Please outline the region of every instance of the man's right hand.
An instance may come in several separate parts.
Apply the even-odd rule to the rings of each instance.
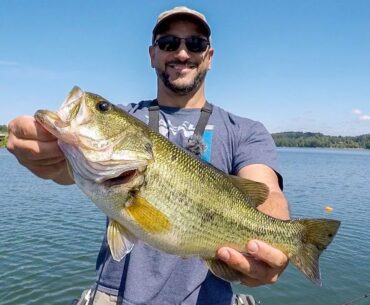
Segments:
[[[37,176],[46,179],[50,179],[60,184],[66,185],[75,183],[74,182],[68,171],[65,157],[57,143],[57,138],[46,130],[31,116],[22,116],[16,118],[9,123],[8,128],[8,138],[7,149],[17,158],[19,162]]]

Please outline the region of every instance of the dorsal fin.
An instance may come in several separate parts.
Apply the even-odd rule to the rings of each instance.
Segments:
[[[231,180],[234,186],[238,188],[243,194],[245,194],[247,202],[252,206],[256,208],[258,206],[264,202],[267,198],[269,194],[269,189],[266,184],[243,178],[237,176],[229,175],[229,177]]]
[[[74,101],[78,99],[82,96],[84,92],[77,86],[74,86],[71,90],[66,98],[62,104],[63,105],[59,108],[62,108],[67,105],[74,102]]]

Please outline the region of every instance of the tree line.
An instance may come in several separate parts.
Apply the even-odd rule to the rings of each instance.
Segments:
[[[325,135],[321,133],[305,132],[282,132],[280,133],[273,133],[272,136],[275,142],[278,147],[307,147],[330,148],[355,148],[370,149],[370,134],[363,135],[350,137],[351,136],[331,136]]]
[[[3,147],[5,147],[7,140],[6,136],[1,136],[1,134],[7,134],[8,131],[7,126],[8,125],[0,125],[0,148]]]
[[[7,133],[7,132],[8,128],[7,130],[7,125],[0,125],[0,133]]]
[[[352,137],[348,136],[331,136],[325,135],[321,133],[305,132],[282,132],[280,133],[273,133],[272,136],[275,142],[278,147],[307,147],[330,148],[357,148],[370,149],[370,134],[361,135]],[[7,134],[7,125],[0,125],[0,133]],[[6,137],[0,137],[0,147],[4,147],[6,144]]]

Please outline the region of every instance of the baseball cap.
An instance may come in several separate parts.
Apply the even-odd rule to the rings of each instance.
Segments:
[[[197,11],[184,6],[178,6],[180,7],[175,7],[172,9],[162,12],[158,17],[155,25],[152,32],[153,36],[153,41],[158,32],[158,31],[165,23],[165,22],[170,20],[176,16],[187,16],[195,21],[201,26],[208,38],[209,38],[211,34],[211,30],[207,21],[204,15],[201,13]]]

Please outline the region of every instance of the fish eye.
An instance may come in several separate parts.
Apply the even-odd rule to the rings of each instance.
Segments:
[[[111,104],[109,102],[105,101],[99,101],[96,106],[97,110],[99,110],[101,112],[106,112],[111,109]]]

